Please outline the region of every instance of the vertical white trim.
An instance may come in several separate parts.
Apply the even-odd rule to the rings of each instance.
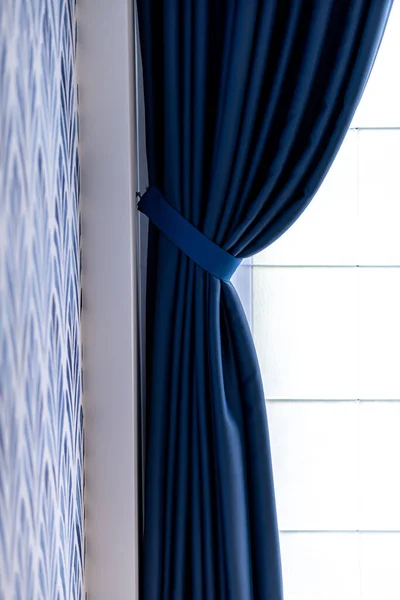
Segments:
[[[136,174],[134,116],[134,63],[133,40],[134,24],[132,0],[82,0],[78,6],[78,73],[80,104],[80,137],[83,262],[83,338],[85,445],[86,577],[87,592],[89,600],[134,600],[138,598],[137,433],[137,357],[136,218],[135,202]]]

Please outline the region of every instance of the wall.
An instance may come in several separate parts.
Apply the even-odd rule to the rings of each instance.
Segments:
[[[78,599],[83,597],[83,511],[82,507],[83,477],[82,461],[83,441],[81,394],[80,311],[79,174],[75,75],[75,0],[1,0],[0,5],[0,600]]]

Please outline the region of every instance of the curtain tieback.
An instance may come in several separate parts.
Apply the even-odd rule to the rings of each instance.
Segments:
[[[241,259],[235,257],[217,245],[197,229],[167,202],[160,191],[155,186],[151,186],[139,201],[138,210],[147,216],[152,223],[161,231],[183,252],[197,264],[212,275],[225,281],[229,281],[234,272],[241,263]]]

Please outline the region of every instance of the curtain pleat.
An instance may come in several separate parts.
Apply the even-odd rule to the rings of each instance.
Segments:
[[[150,184],[158,187],[169,204],[209,238],[235,256],[247,257],[268,246],[288,229],[311,201],[340,147],[372,67],[392,4],[391,0],[201,0],[138,0],[145,94],[147,154]],[[233,285],[216,279],[194,263],[150,223],[147,282],[147,372],[145,512],[142,566],[141,595],[144,600],[279,600],[283,599],[279,543],[266,409],[258,363],[248,323]]]

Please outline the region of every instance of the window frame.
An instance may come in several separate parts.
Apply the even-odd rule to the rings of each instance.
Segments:
[[[80,131],[82,246],[82,320],[83,342],[85,478],[85,580],[86,598],[98,600],[114,598],[137,600],[139,593],[139,483],[138,422],[139,418],[137,296],[137,216],[135,201],[137,177],[136,154],[134,63],[135,57],[134,28],[134,6],[132,0],[114,0],[112,6],[106,0],[86,1],[77,5],[77,24],[78,32],[77,65]]]

